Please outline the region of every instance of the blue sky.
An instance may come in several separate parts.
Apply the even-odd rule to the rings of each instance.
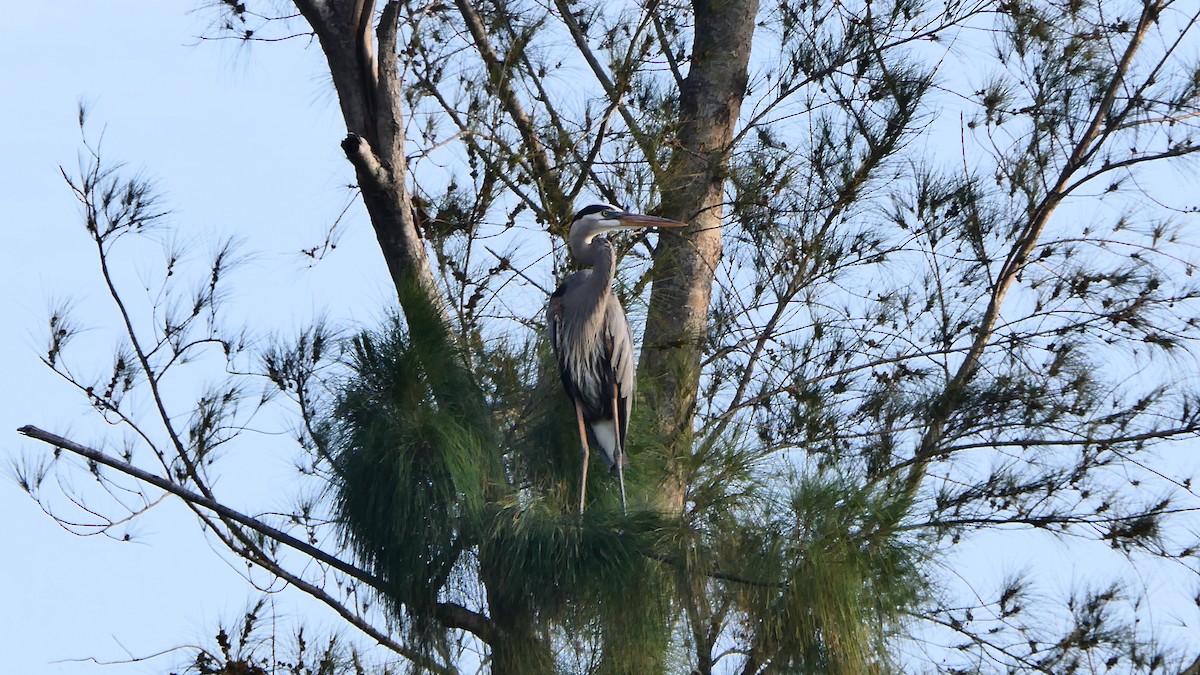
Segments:
[[[81,147],[75,109],[81,99],[89,105],[91,139],[102,137],[104,154],[156,180],[164,196],[169,230],[203,256],[221,237],[238,237],[249,257],[235,285],[234,316],[285,333],[318,314],[371,324],[391,302],[387,274],[361,209],[350,209],[336,253],[314,267],[298,251],[316,245],[347,204],[351,171],[337,145],[345,131],[317,48],[303,40],[245,48],[236,42],[203,42],[211,14],[192,3],[110,2],[12,3],[0,28],[0,89],[6,93],[0,135],[0,288],[0,315],[7,317],[0,344],[6,386],[0,388],[0,470],[9,477],[13,461],[46,456],[47,448],[17,436],[16,427],[32,424],[102,446],[110,434],[78,394],[37,361],[49,308],[68,299],[86,330],[74,358],[81,370],[102,369],[110,359],[111,302],[101,290],[95,256],[58,167],[74,170]],[[0,645],[8,672],[24,674],[110,672],[71,659],[122,660],[194,642],[210,643],[217,622],[235,620],[256,594],[198,530],[194,519],[175,499],[163,502],[137,524],[132,544],[65,532],[9,478],[0,478],[0,538],[10,545],[0,559]],[[252,442],[231,463],[216,487],[234,507],[286,510],[291,503],[289,455],[265,433],[261,449]],[[1072,565],[1070,549],[1014,546],[1007,540],[977,545],[978,575],[997,579],[1047,557],[1062,560],[1060,577],[1042,577],[1059,594],[1089,573]],[[1152,574],[1145,581],[1148,590],[1180,604],[1164,604],[1165,624],[1195,638],[1190,587]],[[339,626],[336,616],[285,590],[274,597],[281,622],[300,616],[313,628]],[[176,663],[170,655],[163,660],[120,666],[118,672],[163,673]],[[152,247],[130,265],[131,284],[152,270],[158,255]]]
[[[76,205],[57,168],[75,169],[80,148],[76,102],[88,102],[92,140],[103,136],[102,153],[155,180],[171,212],[165,224],[203,257],[221,237],[238,237],[249,255],[235,292],[235,311],[286,333],[317,313],[366,322],[378,316],[390,297],[385,270],[364,218],[352,208],[335,256],[312,268],[299,250],[318,244],[346,204],[352,175],[337,144],[345,131],[317,49],[301,40],[246,49],[233,42],[199,42],[212,15],[192,3],[118,2],[12,3],[0,28],[0,90],[6,91],[0,135],[0,286],[0,314],[7,318],[0,342],[6,386],[0,389],[0,498],[6,554],[0,557],[0,646],[8,673],[113,672],[63,659],[142,657],[183,643],[210,642],[218,620],[235,620],[255,594],[233,568],[221,562],[182,505],[172,499],[155,508],[134,530],[133,544],[74,535],[57,526],[11,479],[13,462],[46,455],[48,449],[18,436],[14,429],[28,423],[103,446],[107,432],[77,394],[37,361],[49,307],[69,298],[85,330],[75,360],[82,371],[104,369],[110,360],[111,302],[101,291],[95,254],[81,227]],[[287,457],[267,452],[233,459],[248,470],[222,478],[217,489],[233,503],[283,509],[289,506]],[[316,627],[338,625],[329,614],[284,591],[275,598],[280,620],[303,613]],[[166,660],[116,667],[119,672],[164,673],[175,661]],[[140,275],[152,269],[158,258],[152,247],[131,268]]]

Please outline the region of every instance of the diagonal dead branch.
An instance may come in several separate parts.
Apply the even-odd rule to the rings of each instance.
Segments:
[[[16,430],[21,434],[68,451],[163,490],[178,497],[191,505],[206,509],[306,555],[358,580],[377,590],[386,590],[386,582],[364,570],[287,533],[224,505],[217,501],[95,449],[80,444],[32,425],[27,425]],[[494,637],[494,631],[487,617],[454,603],[442,603],[448,606],[438,608],[438,616],[448,627],[465,629],[486,642]],[[256,550],[250,559],[299,586],[309,586],[324,596],[323,592],[291,574]],[[388,640],[380,640],[400,653],[418,662],[426,661],[418,652]],[[440,670],[435,664],[427,663],[427,667]],[[359,627],[366,630],[367,625],[363,622]],[[381,635],[371,635],[379,640]]]

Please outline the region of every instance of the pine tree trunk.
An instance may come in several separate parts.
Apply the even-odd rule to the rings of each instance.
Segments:
[[[416,226],[407,185],[407,167],[401,91],[396,43],[400,2],[387,2],[379,16],[377,54],[373,32],[376,3],[372,0],[295,0],[295,5],[315,31],[327,61],[349,134],[341,146],[355,169],[359,188],[405,314],[416,311],[424,314],[431,305],[442,318],[447,314],[425,248]]]
[[[490,657],[489,672],[493,675],[533,675],[555,672],[555,655],[544,634],[539,631],[533,612],[523,596],[522,590],[508,587],[497,567],[512,563],[497,556],[495,551],[485,546],[481,550],[480,576],[486,590],[490,620],[495,632],[488,646]]]
[[[663,215],[690,223],[682,235],[661,234],[654,254],[653,283],[643,343],[639,371],[646,402],[661,422],[654,431],[668,452],[668,484],[665,507],[681,511],[687,482],[680,463],[690,450],[693,435],[692,416],[699,384],[701,350],[706,336],[714,273],[721,256],[723,199],[729,151],[747,84],[749,57],[759,0],[694,0],[695,34],[691,66],[680,93],[680,124],[676,149],[667,168],[668,182],[664,187]]]

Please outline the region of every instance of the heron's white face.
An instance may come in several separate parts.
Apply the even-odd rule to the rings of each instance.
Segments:
[[[616,230],[655,227],[684,227],[685,223],[669,219],[629,212],[607,204],[598,204],[586,207],[575,214],[570,233],[571,240],[589,241],[595,236]]]

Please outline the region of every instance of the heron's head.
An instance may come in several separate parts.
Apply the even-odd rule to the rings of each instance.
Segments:
[[[588,245],[595,236],[618,230],[657,227],[684,227],[686,223],[659,217],[629,212],[608,204],[596,204],[581,209],[573,217],[570,232],[571,246]]]

